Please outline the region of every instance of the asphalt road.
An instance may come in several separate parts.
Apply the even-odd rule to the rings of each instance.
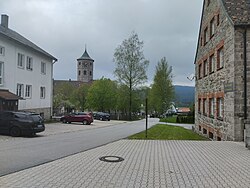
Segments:
[[[7,141],[0,141],[0,176],[1,176],[45,163],[61,158],[97,147],[103,145],[125,138],[135,133],[145,130],[145,120],[141,120],[139,121],[130,122],[117,125],[110,126],[93,129],[86,130],[82,130],[60,134],[47,135],[39,136],[33,138],[29,138],[15,139]],[[149,127],[158,123],[158,119],[152,119],[150,117],[149,122]]]

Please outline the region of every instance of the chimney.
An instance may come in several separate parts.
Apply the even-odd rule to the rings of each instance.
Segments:
[[[8,17],[9,19],[8,15],[1,15],[1,25],[6,28],[8,28]]]

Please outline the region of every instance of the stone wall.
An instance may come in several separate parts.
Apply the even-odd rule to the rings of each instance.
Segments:
[[[234,124],[235,124],[234,114],[235,110],[234,102],[235,96],[234,88],[236,87],[234,81],[234,64],[235,60],[234,51],[234,28],[219,1],[210,1],[209,7],[205,4],[203,12],[203,16],[200,34],[198,51],[197,52],[195,69],[197,78],[196,83],[196,93],[195,97],[196,105],[196,120],[195,122],[196,126],[195,130],[200,133],[205,135],[215,140],[236,140],[240,139],[240,135],[236,137]],[[211,73],[208,72],[207,76],[202,75],[200,79],[198,78],[199,64],[203,69],[205,59],[209,62],[210,56],[214,53],[215,61],[215,70]],[[210,23],[213,18],[216,20],[215,34],[210,38],[206,44],[201,45],[201,41],[204,41],[204,31],[207,27],[210,34]],[[209,104],[208,102],[210,98],[214,98],[213,108],[214,106],[214,117],[203,113],[203,103],[200,104],[200,112],[198,112],[198,105],[199,98],[202,102],[206,98],[206,111],[209,111]],[[224,50],[224,64],[223,68],[218,69],[217,66],[218,51],[222,46]],[[223,98],[223,104],[222,108],[223,114],[222,118],[217,118],[217,98]]]
[[[242,133],[244,130],[244,122],[243,124],[244,116],[244,53],[243,55],[244,47],[244,43],[243,34],[244,30],[242,29],[236,29],[235,32],[235,63],[234,61],[235,69],[234,75],[235,89],[235,102],[234,100],[235,108],[235,112],[233,115],[235,119],[235,125],[234,129],[236,140],[243,140],[243,136]],[[247,110],[248,116],[249,119],[250,109],[250,78],[249,74],[250,68],[250,29],[248,29],[247,34],[247,72],[248,70],[247,77],[247,95],[249,99],[248,99],[247,104],[248,112]]]

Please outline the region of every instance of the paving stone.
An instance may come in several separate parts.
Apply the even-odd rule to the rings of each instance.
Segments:
[[[47,187],[45,188],[54,187],[102,187],[118,188],[123,187],[165,187],[247,187],[250,183],[250,173],[248,169],[250,169],[250,151],[245,148],[243,144],[232,142],[191,141],[168,141],[134,140],[122,140],[97,148],[61,159],[35,167],[4,176],[0,177],[0,188],[26,188],[34,187],[38,188]],[[125,160],[118,163],[111,163],[100,161],[99,157],[110,155],[123,157]]]

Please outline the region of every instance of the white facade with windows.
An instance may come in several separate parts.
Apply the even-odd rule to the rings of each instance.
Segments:
[[[23,98],[23,100],[19,100],[18,110],[22,110],[33,111],[39,113],[44,114],[45,118],[50,118],[52,111],[52,107],[53,67],[53,63],[56,62],[56,58],[55,58],[23,37],[17,33],[9,29],[8,26],[2,24],[3,23],[3,19],[7,19],[8,24],[8,17],[2,15],[2,21],[0,28],[0,89],[7,89],[11,92]],[[18,35],[11,38],[13,34]]]

